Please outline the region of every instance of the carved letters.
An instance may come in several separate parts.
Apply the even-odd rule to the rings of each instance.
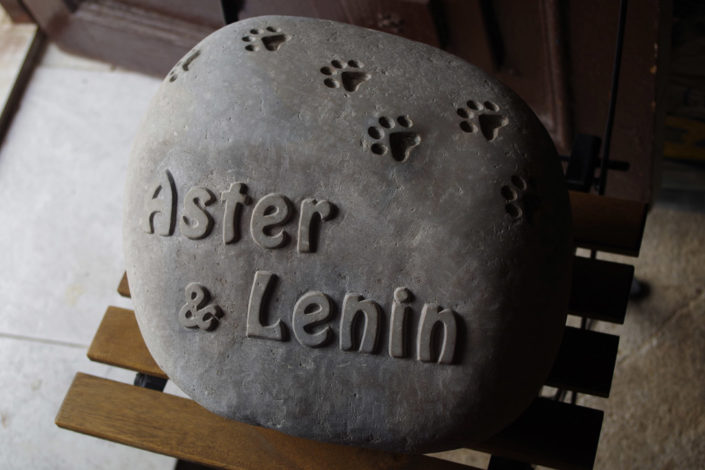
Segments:
[[[257,245],[266,249],[276,249],[285,246],[291,237],[285,226],[294,215],[295,209],[290,200],[284,194],[272,193],[264,196],[255,204],[251,215],[249,227],[251,236]],[[149,234],[157,233],[162,236],[173,236],[177,215],[177,199],[176,186],[170,172],[166,169],[158,181],[150,188],[145,203],[145,217],[140,222],[145,232]],[[210,189],[200,186],[194,186],[185,193],[179,227],[181,234],[192,240],[199,240],[208,237],[218,221],[209,207],[216,201],[216,197]],[[319,200],[312,198],[304,198],[301,202],[298,226],[298,239],[297,248],[300,253],[310,253],[316,251],[317,232],[320,228],[320,222],[332,220],[335,215],[335,206],[327,200]],[[220,201],[222,205],[222,242],[226,245],[233,244],[240,240],[241,224],[240,220],[246,206],[252,203],[247,186],[240,182],[230,183],[229,190],[220,192]]]
[[[271,294],[272,284],[276,277],[273,273],[266,271],[256,271],[251,290],[248,306],[246,329],[246,336],[256,338],[269,339],[278,341],[282,341],[284,337],[285,328],[279,319],[272,325],[266,326],[261,323],[265,312],[263,308],[268,299],[264,296]]]
[[[333,207],[331,203],[327,201],[318,201],[315,199],[307,198],[302,201],[298,229],[298,252],[305,253],[315,251],[314,241],[312,239],[312,225],[314,222],[314,216],[319,216],[321,221],[330,220],[333,216]]]
[[[380,326],[380,306],[373,301],[364,299],[361,295],[349,293],[345,295],[342,312],[340,327],[340,349],[347,351],[354,350],[358,350],[365,353],[373,353],[375,352]],[[356,320],[358,321],[361,314],[364,318],[364,327],[362,335],[359,341],[359,347],[354,344],[354,328]]]
[[[340,350],[376,354],[385,319],[385,312],[379,304],[356,293],[347,293],[343,299],[338,333]],[[424,303],[418,323],[415,346],[417,361],[429,363],[454,364],[459,331],[457,315],[450,309],[443,309],[435,303]],[[325,293],[318,291],[307,291],[296,301],[291,318],[291,326],[294,336],[299,343],[310,348],[320,348],[329,343],[335,336],[334,328],[327,323],[334,317],[334,304]],[[268,305],[278,277],[270,271],[256,271],[254,277],[248,302],[245,337],[283,342],[289,339],[287,326],[280,318],[268,326]],[[406,287],[395,288],[389,324],[389,342],[388,355],[392,358],[405,358],[409,356],[409,337],[412,333],[409,320],[413,295]],[[199,328],[203,330],[214,330],[223,314],[219,306],[209,303],[209,292],[198,283],[189,283],[186,288],[187,301],[178,314],[180,323],[187,328]],[[433,332],[442,328],[442,335],[437,344]]]
[[[283,229],[274,232],[273,228],[283,225],[287,222],[291,214],[291,205],[287,198],[279,194],[268,194],[259,200],[254,208],[250,226],[251,234],[254,241],[263,248],[279,248],[288,242],[288,233]]]
[[[434,361],[432,356],[431,345],[433,329],[439,324],[443,326],[443,339],[441,343],[441,349],[437,362],[444,364],[450,364],[453,360],[455,349],[457,334],[457,328],[455,315],[451,310],[447,309],[442,310],[437,304],[425,304],[422,310],[420,323],[420,327],[417,339],[417,359],[424,362],[430,362]]]
[[[208,304],[210,297],[208,290],[204,287],[197,283],[190,283],[185,287],[186,302],[180,310],[178,316],[179,321],[185,328],[197,328],[209,331],[214,329],[218,326],[218,321],[222,316],[222,312],[219,306],[214,304]]]
[[[405,357],[407,353],[407,345],[405,339],[407,327],[406,322],[407,310],[410,308],[404,304],[412,300],[411,292],[405,288],[397,288],[394,292],[394,298],[391,311],[390,328],[389,355],[398,358]]]
[[[215,197],[208,189],[201,187],[193,187],[187,192],[184,202],[184,213],[181,218],[179,226],[182,234],[191,239],[196,240],[201,239],[208,235],[213,226],[213,217],[206,211],[205,207],[211,204],[215,201]]]
[[[147,233],[157,233],[162,236],[169,236],[173,234],[174,230],[176,214],[176,201],[177,199],[175,186],[173,178],[170,172],[166,170],[158,181],[150,190],[145,204],[146,208],[146,217],[144,220],[144,228]],[[157,228],[155,231],[155,217],[159,215],[157,222]]]
[[[250,205],[251,199],[247,194],[247,188],[245,184],[241,183],[231,183],[229,190],[221,193],[221,201],[224,205],[223,228],[223,244],[229,244],[238,241],[240,237],[239,220],[239,216],[243,205]]]
[[[388,356],[392,358],[407,358],[413,354],[416,360],[427,363],[451,364],[455,362],[459,317],[450,309],[445,309],[434,303],[423,304],[415,333],[411,326],[413,295],[409,289],[401,287],[394,290],[389,322],[385,331],[385,313],[380,304],[357,293],[348,293],[343,297],[338,332],[340,350],[376,355],[382,334],[388,331]],[[235,182],[219,194],[223,218],[214,217],[212,206],[218,199],[210,189],[200,186],[193,186],[185,193],[179,227],[181,234],[193,241],[207,238],[218,223],[222,223],[222,244],[227,245],[240,241],[242,225],[240,220],[246,207],[252,203],[245,183]],[[320,348],[331,342],[335,335],[334,327],[328,324],[334,317],[334,302],[322,291],[308,291],[299,297],[293,308],[291,323],[292,334],[300,344],[312,348]],[[270,193],[260,198],[252,209],[249,226],[251,238],[262,249],[277,249],[286,245],[291,236],[286,226],[297,209],[284,194]],[[274,273],[259,269],[254,275],[246,311],[246,337],[282,342],[289,340],[288,329],[282,318],[269,318],[268,310],[271,296],[278,278]],[[169,236],[174,233],[177,217],[177,194],[175,182],[170,172],[166,169],[149,191],[145,203],[145,217],[140,222],[146,233]],[[186,301],[178,313],[178,320],[183,327],[211,331],[217,327],[224,314],[219,305],[210,302],[210,293],[202,284],[191,282],[185,288]],[[297,237],[298,253],[316,252],[317,233],[321,224],[334,218],[336,207],[327,200],[304,198],[300,204]],[[410,341],[414,334],[417,341]]]
[[[330,317],[332,312],[330,299],[323,293],[319,291],[309,291],[300,297],[294,307],[292,318],[292,329],[297,340],[302,344],[309,347],[316,348],[325,345],[330,339],[332,335],[331,326],[326,326],[315,332],[310,330],[326,322]]]

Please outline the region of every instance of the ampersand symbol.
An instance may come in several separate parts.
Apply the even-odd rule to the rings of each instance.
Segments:
[[[197,328],[208,331],[215,329],[217,327],[219,318],[224,316],[219,306],[215,304],[206,305],[210,299],[210,294],[206,288],[197,283],[190,283],[185,287],[186,302],[178,313],[179,322],[185,327],[190,328]]]

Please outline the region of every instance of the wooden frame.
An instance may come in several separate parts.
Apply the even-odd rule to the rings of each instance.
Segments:
[[[0,46],[2,50],[0,54],[0,107],[0,145],[9,126],[23,94],[24,90],[43,51],[46,37],[34,24],[14,24],[8,26],[0,21]],[[9,17],[16,23],[17,11],[14,16]],[[0,10],[0,20],[2,20],[4,14]],[[7,4],[3,1],[3,7],[8,8]],[[12,16],[14,11],[6,10]]]

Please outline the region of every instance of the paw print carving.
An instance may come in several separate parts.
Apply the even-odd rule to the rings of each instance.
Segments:
[[[367,133],[375,141],[371,144],[370,149],[374,154],[383,155],[389,152],[395,161],[402,162],[407,160],[413,149],[417,147],[421,142],[421,138],[418,133],[411,131],[413,124],[409,116],[404,115],[398,117],[395,124],[394,120],[384,116],[380,117],[374,126],[369,127]]]
[[[171,70],[168,75],[169,82],[173,82],[178,78],[180,71],[187,72],[190,66],[195,59],[200,56],[200,50],[194,50],[188,55],[177,63]]]
[[[505,211],[515,220],[519,220],[525,217],[531,223],[533,214],[538,207],[538,201],[536,197],[530,189],[531,183],[521,176],[517,175],[512,175],[510,179],[512,184],[503,186],[500,191],[505,201]]]
[[[220,319],[223,315],[222,311],[218,305],[214,304],[209,304],[210,299],[210,295],[207,289],[201,285],[195,282],[187,285],[185,289],[186,302],[179,311],[178,318],[181,325],[187,328],[198,328],[206,331],[210,331],[216,328]]]
[[[465,106],[457,109],[457,115],[464,119],[460,124],[460,128],[467,133],[476,133],[479,131],[487,141],[492,141],[498,136],[500,129],[508,124],[508,118],[499,113],[500,108],[497,104],[491,101],[486,101],[482,103],[472,100],[468,100]],[[476,122],[472,122],[476,118]]]
[[[260,50],[260,43],[267,51],[277,51],[283,43],[289,40],[289,36],[282,33],[280,29],[268,25],[265,29],[251,29],[248,34],[242,37],[243,41],[248,43],[244,49],[251,52]]]
[[[324,79],[324,84],[330,88],[338,88],[342,85],[345,90],[349,92],[353,92],[357,91],[361,84],[370,79],[371,75],[361,70],[362,64],[354,59],[344,63],[336,59],[331,61],[331,66],[325,66],[320,69],[320,72],[328,77]]]

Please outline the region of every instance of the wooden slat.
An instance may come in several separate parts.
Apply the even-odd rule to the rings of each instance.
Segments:
[[[431,457],[395,454],[355,447],[322,443],[286,435],[276,431],[233,421],[214,415],[190,400],[85,374],[77,373],[56,417],[56,424],[63,428],[201,464],[239,470],[329,469],[344,470],[381,469],[402,470],[468,470],[473,468]]]
[[[45,43],[45,35],[33,24],[14,24],[10,22],[4,11],[0,8],[0,142],[1,142],[11,122],[15,112],[18,107],[25,88],[40,57]]]
[[[108,308],[88,350],[87,355],[91,360],[108,364],[132,370],[157,377],[167,378],[166,374],[159,368],[145,345],[133,311],[116,307],[108,307]]]
[[[563,403],[538,397],[532,404],[513,424],[486,442],[471,447],[499,456],[549,467],[570,470],[589,470],[593,468],[603,417],[603,411]]]
[[[125,272],[122,277],[119,283],[117,290],[118,294],[124,297],[130,298],[131,297],[130,290],[127,277],[127,273]]]
[[[555,364],[545,384],[569,390],[607,397],[609,394],[618,345],[618,337],[611,335],[567,327]],[[88,357],[92,360],[159,377],[167,378],[166,374],[157,365],[143,342],[133,311],[109,306],[88,351]]]
[[[511,428],[476,448],[495,454],[560,468],[591,469],[601,425],[602,413],[594,410],[566,406],[558,403],[552,406],[539,399]],[[609,394],[618,338],[610,335],[567,328],[557,361],[546,383],[575,391],[605,396]],[[153,375],[165,377],[164,373],[156,365],[144,344],[132,311],[111,307],[107,311],[89,351],[91,359]],[[135,338],[139,339],[140,344],[135,344]],[[578,415],[571,418],[573,411]],[[554,430],[559,437],[553,435]]]
[[[190,49],[202,39],[222,25],[220,2],[216,0],[201,0],[195,3],[184,1],[131,0],[127,1],[21,0],[22,4],[49,38],[63,50],[159,77],[164,77],[174,64]],[[190,7],[179,8],[189,3],[193,3]]]
[[[647,211],[647,205],[639,202],[570,191],[570,201],[572,209],[574,235],[576,244],[582,247],[634,256],[638,256],[641,244]]]
[[[616,359],[619,341],[619,337],[612,335],[570,327],[566,327],[562,343],[553,368],[546,382],[547,385],[577,392],[605,397],[609,396]]]
[[[9,19],[14,23],[31,23],[33,22],[31,17],[22,4],[20,0],[0,0],[0,10],[4,10],[9,16]],[[0,11],[0,16],[4,15],[2,11]]]
[[[599,320],[622,324],[625,317],[634,270],[634,266],[611,262],[575,256],[574,260],[571,292],[569,306],[569,312],[573,314]]]

